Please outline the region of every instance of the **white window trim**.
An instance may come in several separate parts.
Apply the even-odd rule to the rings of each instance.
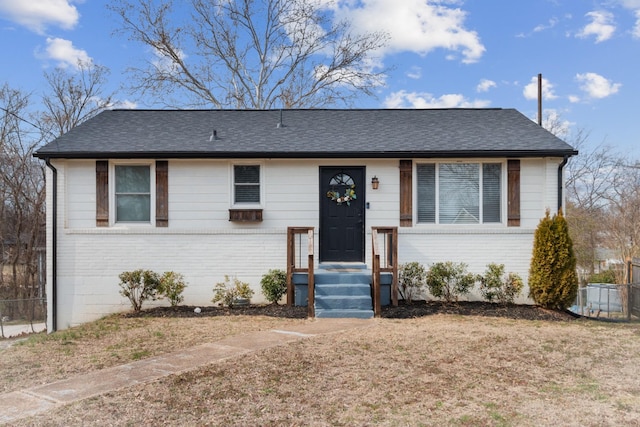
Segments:
[[[232,162],[229,166],[229,174],[230,178],[229,205],[232,209],[254,209],[263,208],[265,199],[265,179],[264,181],[265,172],[264,161],[243,161],[241,162]],[[260,186],[260,203],[235,203],[235,182],[234,167],[236,166],[259,166],[260,170],[259,180],[260,179],[259,187]]]
[[[507,208],[507,194],[508,186],[507,163],[506,159],[494,159],[490,158],[474,159],[425,159],[421,161],[414,162],[412,174],[414,178],[412,180],[414,184],[412,189],[413,197],[413,221],[415,226],[422,227],[452,227],[456,228],[467,227],[506,227],[508,211]],[[484,164],[488,163],[501,164],[501,186],[500,200],[501,222],[489,222],[485,223],[481,222],[474,224],[440,224],[440,217],[439,203],[440,191],[440,187],[439,164],[451,164],[449,163],[472,164]],[[418,165],[423,165],[425,164],[436,164],[436,170],[435,179],[436,219],[435,223],[418,222],[418,184],[417,173]],[[480,211],[480,218],[482,218],[483,213],[481,200],[483,195],[483,190],[481,185],[479,189]],[[479,171],[482,172],[482,166]]]
[[[109,162],[109,218],[110,226],[117,227],[155,227],[156,183],[155,160],[118,160]],[[150,171],[150,222],[129,222],[117,221],[117,213],[115,185],[116,177],[115,166],[148,166]]]

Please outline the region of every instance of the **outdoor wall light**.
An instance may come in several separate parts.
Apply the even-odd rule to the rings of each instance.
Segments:
[[[379,186],[379,179],[376,177],[378,176],[374,176],[371,181],[372,187],[375,190],[377,190]]]

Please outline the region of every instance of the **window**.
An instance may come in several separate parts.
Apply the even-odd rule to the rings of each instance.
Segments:
[[[116,222],[150,222],[151,200],[151,185],[150,166],[115,165],[115,193],[116,215]]]
[[[261,200],[260,197],[260,165],[234,165],[234,204],[259,204]]]
[[[461,224],[500,223],[502,210],[502,190],[501,185],[502,163],[432,163],[430,164],[418,164],[417,169],[417,193],[418,223]]]

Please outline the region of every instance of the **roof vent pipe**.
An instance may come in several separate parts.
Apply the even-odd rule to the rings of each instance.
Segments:
[[[278,122],[276,127],[279,128],[280,128],[284,127],[283,120],[283,111],[284,110],[280,109],[280,117],[279,122]]]
[[[213,128],[212,133],[209,139],[210,142],[216,140],[218,140],[217,134],[217,130]]]
[[[541,127],[542,125],[542,75],[540,72],[538,75],[538,123]]]

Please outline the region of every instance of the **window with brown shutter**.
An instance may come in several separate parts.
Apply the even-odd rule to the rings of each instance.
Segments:
[[[109,195],[108,172],[109,166],[108,161],[96,161],[96,227],[109,227]]]
[[[400,160],[400,227],[410,227],[413,225],[412,208],[412,160]]]
[[[508,226],[520,226],[520,160],[508,160],[508,197],[507,195],[508,203]]]
[[[109,181],[109,161],[99,159],[96,163],[96,227],[108,227],[110,222],[110,197],[114,198],[113,203],[115,207],[114,222],[137,223],[150,223],[150,209],[153,205],[149,199],[151,194],[150,188],[154,183],[151,175],[151,165],[134,165],[126,164],[113,166],[115,172],[114,179],[115,184],[110,194]],[[168,227],[168,161],[159,159],[156,163],[155,182],[155,222],[157,227]]]
[[[417,214],[416,219],[418,224],[498,224],[503,222],[503,205],[502,174],[504,169],[502,163],[463,162],[459,161],[454,163],[446,162],[418,163],[416,167],[416,192],[417,196],[416,207]]]

